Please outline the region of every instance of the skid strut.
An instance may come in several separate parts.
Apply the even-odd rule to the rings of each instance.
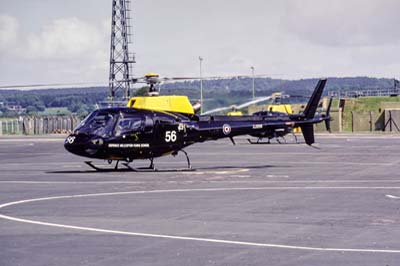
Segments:
[[[186,157],[188,166],[188,170],[191,170],[192,168],[190,160],[188,155],[187,152],[182,149],[183,150],[179,150],[184,153]]]
[[[116,163],[115,167],[111,168],[101,168],[95,165],[94,165],[92,161],[85,161],[86,164],[95,170],[101,172],[121,171],[125,171],[146,172],[152,172],[159,171],[170,172],[191,171],[193,170],[191,164],[190,159],[186,151],[182,150],[178,150],[177,152],[176,150],[175,156],[178,152],[182,152],[185,155],[187,163],[187,168],[179,169],[156,169],[155,166],[154,162],[154,158],[149,158],[150,162],[150,163],[149,167],[139,168],[134,168],[129,165],[130,161],[125,162],[121,162],[123,163],[121,164],[125,166],[125,168],[119,168],[119,164],[120,160],[117,160]],[[113,160],[109,160],[108,163],[111,164]]]

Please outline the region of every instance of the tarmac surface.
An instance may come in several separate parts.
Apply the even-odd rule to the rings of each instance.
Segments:
[[[317,135],[317,148],[294,144],[249,145],[244,139],[239,139],[236,146],[225,140],[194,145],[187,149],[195,171],[181,172],[162,171],[156,172],[95,172],[82,162],[86,159],[67,153],[63,147],[63,137],[0,137],[0,265],[58,266],[77,265],[115,266],[124,265],[191,265],[297,265],[400,265],[400,135]],[[155,159],[156,168],[161,169],[186,167],[185,156]],[[143,161],[134,164],[144,166],[149,162]]]

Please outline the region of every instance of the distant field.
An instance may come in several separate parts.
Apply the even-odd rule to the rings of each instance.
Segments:
[[[376,97],[362,97],[356,98],[346,99],[345,110],[345,112],[349,112],[353,111],[354,112],[367,111],[380,112],[383,106],[383,104],[388,103],[398,103],[400,108],[400,97],[378,96],[374,96]],[[338,101],[336,98],[333,103],[333,108],[337,107],[338,105]]]
[[[372,120],[374,125],[384,123],[384,118],[383,114],[385,110],[394,109],[400,109],[400,97],[380,96],[376,96],[372,97],[346,98],[345,103],[343,115],[343,130],[348,132],[352,131],[353,123],[358,123],[365,124],[369,122],[369,116]],[[337,111],[339,104],[339,99],[334,99],[332,106],[332,111]],[[353,122],[353,114],[356,116]]]
[[[39,115],[67,115],[71,114],[67,107],[56,107],[54,108],[46,108],[45,111],[41,112],[39,112]]]

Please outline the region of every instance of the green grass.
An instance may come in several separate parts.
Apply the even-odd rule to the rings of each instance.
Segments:
[[[384,105],[386,103],[392,103],[395,107],[400,108],[400,97],[379,96],[375,97],[365,97],[346,99],[343,116],[343,131],[351,131],[351,119],[352,113],[367,113],[372,112],[378,117],[381,115],[385,108]],[[338,99],[334,99],[332,106],[332,110],[337,110],[339,103]]]
[[[400,106],[400,97],[379,96],[375,97],[363,97],[351,99],[346,99],[345,108],[344,106],[345,112],[349,111],[349,112],[353,111],[354,112],[367,112],[371,111],[374,112],[378,112],[383,111],[382,108],[382,103],[399,103],[399,108]],[[332,107],[334,108],[338,108],[338,99],[334,99]]]
[[[46,110],[42,112],[39,112],[39,115],[70,115],[71,113],[68,109],[67,107],[59,107],[55,108],[46,108]]]

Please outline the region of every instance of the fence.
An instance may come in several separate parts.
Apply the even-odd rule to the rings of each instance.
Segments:
[[[331,124],[331,128],[332,132],[371,132],[375,131],[394,132],[400,133],[400,110],[395,110],[387,109],[382,112],[355,112],[341,113],[337,111],[330,114],[332,119]],[[315,126],[318,132],[322,132],[326,131],[325,125],[321,123]]]
[[[395,87],[394,88],[376,89],[367,89],[369,90],[362,89],[358,89],[343,91],[329,91],[328,94],[329,97],[338,98],[353,98],[362,97],[383,96],[398,96],[400,93],[399,88]]]
[[[64,117],[60,116],[55,117],[21,117],[18,119],[6,119],[0,121],[0,135],[16,135],[20,134],[29,135],[54,134],[58,134],[71,132],[80,122],[80,118],[73,116]]]
[[[332,111],[331,114],[332,119],[331,124],[332,132],[370,132],[375,131],[398,132],[400,133],[400,110],[392,109],[387,109],[382,112],[357,112],[343,113]],[[22,117],[18,119],[8,119],[0,121],[0,135],[22,135],[61,134],[71,132],[80,122],[80,118],[73,116],[59,116],[55,117]],[[324,123],[316,124],[316,130],[320,132],[326,131]]]

